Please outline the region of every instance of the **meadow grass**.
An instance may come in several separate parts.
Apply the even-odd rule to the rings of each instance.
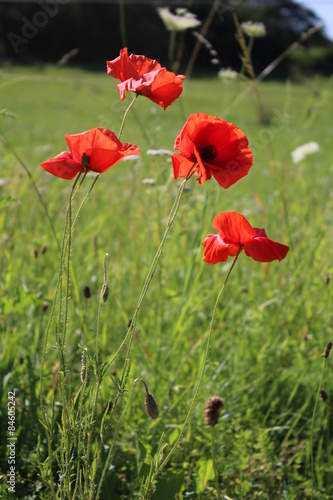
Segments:
[[[201,187],[192,179],[188,183],[179,212],[166,243],[159,267],[140,311],[133,344],[129,379],[143,378],[159,403],[160,417],[151,421],[143,409],[144,388],[139,384],[121,399],[105,436],[102,463],[116,434],[116,445],[102,490],[101,499],[134,498],[139,495],[159,446],[164,443],[164,456],[176,440],[188,408],[203,357],[207,332],[216,297],[231,264],[211,266],[204,264],[201,242],[212,229],[211,222],[217,212],[237,210],[245,215],[254,227],[265,227],[269,236],[290,246],[290,252],[282,263],[259,264],[241,254],[221,301],[216,320],[208,364],[195,409],[177,450],[158,478],[154,498],[216,498],[210,429],[203,424],[204,401],[216,393],[226,402],[215,432],[216,465],[224,498],[310,498],[312,490],[311,456],[310,449],[312,416],[324,359],[320,357],[327,342],[332,339],[332,250],[333,168],[332,81],[316,77],[301,84],[262,82],[252,89],[242,82],[227,85],[217,79],[185,80],[183,96],[165,111],[139,97],[126,125],[122,140],[137,144],[143,152],[139,160],[120,162],[99,180],[82,212],[73,237],[71,302],[66,351],[70,374],[68,391],[74,395],[80,390],[81,346],[95,350],[96,323],[105,252],[110,257],[110,298],[101,308],[99,340],[102,359],[114,353],[122,342],[145,277],[164,230],[166,219],[180,183],[174,180],[169,156],[147,156],[148,148],[173,149],[173,141],[190,113],[202,111],[233,122],[246,133],[254,154],[254,164],[248,176],[227,191],[218,187],[214,180]],[[0,290],[1,457],[2,495],[7,496],[7,393],[17,388],[16,433],[17,498],[50,498],[50,492],[42,480],[38,459],[47,470],[47,446],[39,408],[39,373],[44,333],[57,279],[59,251],[48,220],[31,181],[12,150],[1,141],[0,221],[2,238]],[[121,103],[113,81],[107,75],[75,69],[50,67],[30,68],[8,66],[2,69],[0,81],[0,110],[5,108],[15,116],[0,116],[0,130],[26,164],[45,203],[60,240],[70,184],[45,173],[38,164],[68,148],[63,136],[103,125],[117,133],[131,96]],[[313,425],[314,497],[332,498],[332,364],[328,358],[322,383],[330,397],[326,403],[319,401]],[[125,354],[122,350],[106,375],[95,412],[97,422],[116,393],[114,377],[121,374]],[[50,406],[57,384],[57,355],[51,335],[44,369],[46,400]],[[316,140],[321,150],[295,166],[289,154],[296,146]],[[90,300],[82,295],[85,285],[93,291]],[[54,428],[54,447],[58,446],[60,430]],[[153,184],[142,183],[147,178],[155,180]]]

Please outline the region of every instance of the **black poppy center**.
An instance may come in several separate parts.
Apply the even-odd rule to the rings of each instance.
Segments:
[[[218,155],[218,153],[216,147],[213,145],[207,145],[203,147],[201,151],[201,157],[203,161],[207,162],[211,162],[215,160]]]

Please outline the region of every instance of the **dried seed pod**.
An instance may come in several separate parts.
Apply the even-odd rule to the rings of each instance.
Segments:
[[[210,426],[214,426],[218,423],[220,411],[220,409],[224,407],[224,400],[220,397],[215,395],[215,396],[210,397],[206,402],[204,408],[204,421],[206,425]]]
[[[319,392],[320,398],[325,402],[327,401],[328,397],[327,393],[326,393],[325,389],[321,388]]]
[[[146,393],[144,397],[144,405],[146,413],[154,420],[158,418],[159,414],[159,409],[158,404],[155,398],[149,391],[148,387],[146,383],[142,378],[137,378],[139,379],[135,379],[134,384],[138,381],[142,382],[145,388]]]
[[[331,343],[333,342],[328,342],[326,346],[322,355],[326,360],[328,358],[333,344]]]

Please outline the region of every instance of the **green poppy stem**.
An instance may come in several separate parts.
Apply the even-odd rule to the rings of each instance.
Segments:
[[[129,112],[131,108],[134,104],[137,98],[138,98],[138,94],[135,94],[131,102],[125,112],[123,118],[122,122],[118,135],[118,137],[119,141],[122,135],[125,123]]]
[[[191,416],[203,379],[204,373],[206,368],[209,352],[213,328],[217,312],[218,305],[232,271],[236,263],[240,253],[242,249],[241,245],[239,250],[229,270],[222,286],[217,296],[213,311],[208,334],[206,346],[203,363],[200,371],[198,380],[190,406],[184,422],[182,426],[181,430],[175,442],[170,451],[163,461],[158,467],[154,473],[153,478],[159,474],[168,462],[175,450],[179,443]]]

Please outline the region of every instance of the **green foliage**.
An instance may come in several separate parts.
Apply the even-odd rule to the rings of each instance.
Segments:
[[[0,351],[1,445],[0,451],[1,487],[6,499],[7,447],[7,393],[17,388],[17,498],[52,498],[51,483],[65,499],[69,488],[76,498],[94,498],[101,481],[100,498],[216,498],[209,429],[203,423],[204,400],[216,393],[227,402],[215,431],[216,462],[222,494],[232,498],[306,498],[311,495],[310,432],[312,415],[323,361],[321,354],[332,334],[331,285],[328,278],[333,275],[331,226],[333,175],[331,80],[312,79],[302,85],[259,83],[255,92],[240,81],[228,86],[217,80],[185,81],[184,95],[166,112],[139,98],[126,125],[123,139],[139,145],[143,153],[137,162],[122,162],[100,178],[79,218],[73,241],[70,307],[65,350],[67,362],[65,399],[60,392],[62,374],[53,331],[49,337],[44,369],[44,416],[40,411],[40,371],[43,342],[57,280],[59,253],[48,219],[29,177],[5,143],[1,142],[0,222],[2,238],[0,260]],[[75,133],[96,126],[106,126],[118,132],[125,107],[107,76],[62,68],[24,69],[18,67],[6,70],[2,75],[0,107],[11,111],[0,116],[0,128],[26,164],[46,205],[60,241],[70,185],[43,172],[38,163],[66,149],[63,133]],[[147,148],[170,148],[189,113],[202,110],[234,122],[246,132],[256,160],[247,178],[229,190],[218,189],[213,180],[201,187],[192,179],[183,200],[136,324],[130,362],[125,349],[108,365],[124,338],[143,282],[162,235],[168,213],[178,190],[167,157],[146,155]],[[194,412],[174,454],[152,485],[151,479],[180,434],[199,372],[214,302],[230,265],[210,266],[203,264],[201,243],[211,228],[212,217],[219,211],[242,211],[254,226],[265,227],[270,237],[291,246],[289,257],[281,263],[259,264],[241,255],[218,309],[208,366]],[[315,495],[326,500],[332,496],[331,401],[319,402],[314,423],[314,447]],[[145,413],[142,388],[134,388],[134,378],[144,378],[160,407],[160,417],[154,421]],[[316,140],[321,150],[295,166],[289,154],[296,146]],[[100,301],[105,254],[109,254],[108,276],[109,296],[106,302]],[[325,367],[324,386],[330,396],[332,392],[330,357]],[[83,349],[90,380],[81,377]],[[263,122],[260,112],[263,105],[271,119]],[[93,295],[88,300],[82,292],[88,284]],[[65,401],[68,411],[67,421],[61,409]],[[97,327],[99,340],[98,357],[95,348]],[[153,177],[154,185],[141,182]],[[74,212],[81,200],[73,200]]]

